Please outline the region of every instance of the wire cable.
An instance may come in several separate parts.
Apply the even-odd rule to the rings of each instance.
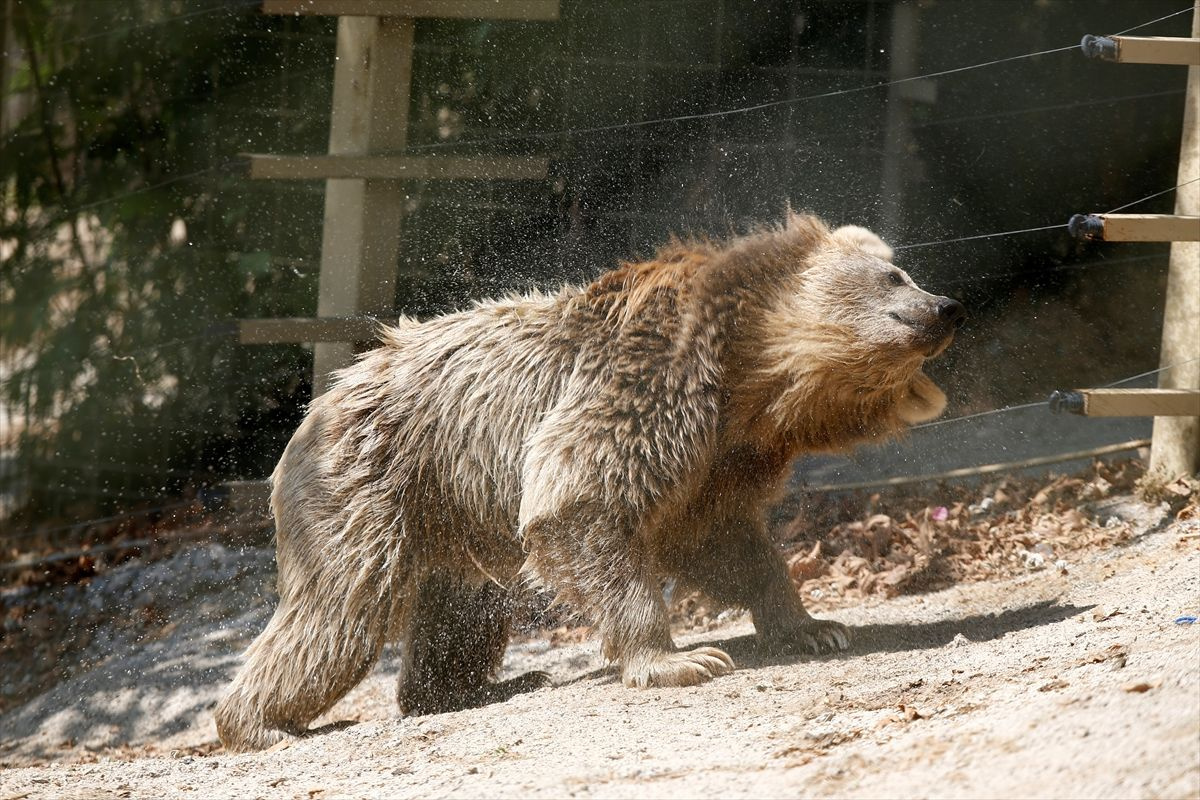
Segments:
[[[928,247],[961,242],[984,239],[1017,235],[1033,232],[1068,228],[1068,224],[1051,225],[1014,230],[960,237],[955,238],[895,246],[892,250],[899,251]],[[1146,196],[1120,206],[1104,213],[1112,214],[1200,181],[1199,177]]]
[[[912,426],[912,430],[922,429],[1015,411],[1038,407],[1044,407],[1049,404],[1043,400],[1002,407],[943,420],[939,420]],[[1193,363],[1200,360],[1200,357],[1187,360],[1144,372],[1106,384],[1102,388],[1110,388]]]
[[[1080,43],[996,59],[904,78],[813,94],[795,98],[782,99],[736,108],[579,128],[517,134],[433,143],[407,148],[415,152],[469,145],[495,144],[519,141],[539,140],[640,128],[675,123],[720,118],[773,108],[794,105],[815,100],[854,94],[913,82],[952,75],[996,65],[1052,54],[1080,49]],[[1143,28],[1193,10],[1189,7],[1127,29],[1122,34]]]

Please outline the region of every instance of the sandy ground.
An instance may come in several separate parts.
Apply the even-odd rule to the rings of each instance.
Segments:
[[[360,724],[297,741],[275,752],[233,756],[216,749],[210,709],[250,635],[265,621],[270,558],[261,551],[233,552],[212,544],[179,554],[194,575],[222,575],[179,588],[186,615],[134,637],[112,639],[108,659],[0,718],[0,799],[56,797],[667,797],[1200,797],[1200,625],[1175,622],[1200,610],[1200,523],[1148,524],[1129,545],[1092,553],[1063,570],[1041,567],[1015,579],[959,585],[941,592],[868,603],[829,614],[854,627],[854,648],[838,657],[782,660],[757,653],[747,619],[729,614],[713,630],[680,632],[680,642],[718,644],[733,655],[740,669],[699,688],[639,691],[623,688],[600,660],[595,642],[552,647],[542,638],[510,646],[505,673],[546,668],[557,685],[490,707],[417,719],[397,719],[394,707],[395,653],[324,720],[357,719]],[[120,600],[136,589],[116,571],[107,588]]]

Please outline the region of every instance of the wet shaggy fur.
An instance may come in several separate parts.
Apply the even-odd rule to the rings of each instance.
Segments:
[[[845,628],[809,617],[764,526],[764,512],[801,452],[840,450],[939,415],[945,399],[920,368],[947,345],[963,315],[957,303],[925,293],[890,262],[891,250],[871,232],[853,226],[832,231],[814,217],[789,215],[784,224],[727,243],[674,243],[648,263],[626,264],[582,288],[507,298],[422,323],[406,320],[382,332],[382,344],[340,373],[333,388],[314,401],[273,474],[272,506],[277,525],[279,606],[215,714],[221,740],[232,750],[260,749],[304,730],[367,674],[387,640],[403,642],[404,664],[397,698],[405,713],[431,713],[476,705],[540,686],[546,677],[534,673],[502,684],[492,682],[507,642],[512,593],[532,581],[549,587],[591,619],[625,683],[636,688],[700,683],[734,668],[729,656],[712,646],[681,652],[671,642],[660,584],[666,575],[752,613],[759,636],[776,647],[822,652],[849,646]]]

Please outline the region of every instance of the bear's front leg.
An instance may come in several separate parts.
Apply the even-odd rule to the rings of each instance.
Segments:
[[[624,685],[642,688],[687,686],[701,683],[734,670],[732,658],[718,648],[702,647],[687,651],[676,650],[670,636],[667,615],[656,577],[648,571],[644,544],[632,521],[595,503],[580,502],[553,514],[533,520],[523,530],[529,555],[527,568],[565,599],[588,611],[601,634],[605,657],[619,664]]]
[[[691,547],[680,546],[670,557],[670,570],[684,581],[698,588],[718,603],[750,609],[759,638],[771,650],[784,653],[803,652],[818,654],[844,651],[850,646],[849,630],[841,623],[813,618],[805,609],[799,594],[791,580],[781,553],[768,537],[761,519],[735,516],[713,524],[704,538]]]

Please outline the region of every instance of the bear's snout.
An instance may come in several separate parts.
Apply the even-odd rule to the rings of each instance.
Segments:
[[[963,303],[947,297],[937,296],[932,298],[927,319],[926,333],[924,337],[927,344],[926,357],[937,357],[952,343],[955,334],[965,321],[967,316]]]
[[[966,314],[965,307],[959,302],[950,298],[940,296],[937,300],[937,314],[939,319],[945,324],[955,329],[960,328],[966,319]]]
[[[962,303],[951,298],[921,292],[919,297],[910,298],[910,302],[888,313],[891,319],[902,324],[908,332],[907,338],[926,358],[935,357],[945,350],[953,340],[955,334],[965,321],[967,316],[965,308]]]

